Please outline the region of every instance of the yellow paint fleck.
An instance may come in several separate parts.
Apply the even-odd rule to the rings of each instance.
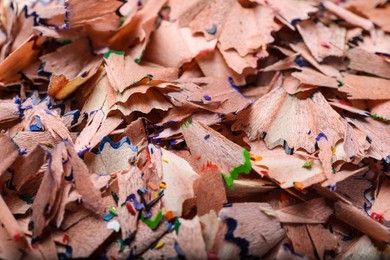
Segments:
[[[255,160],[256,161],[261,161],[263,158],[262,157],[251,153],[250,155],[251,159]]]
[[[162,241],[158,242],[157,245],[153,248],[155,249],[159,249],[164,246],[165,243]]]

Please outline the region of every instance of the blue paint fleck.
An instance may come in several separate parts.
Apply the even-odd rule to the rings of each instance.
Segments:
[[[116,142],[112,142],[110,138],[107,136],[103,138],[103,139],[99,145],[97,151],[96,150],[92,151],[96,154],[100,154],[104,149],[104,147],[106,143],[109,143],[112,148],[115,149],[119,149],[122,145],[126,143],[130,145],[130,149],[134,152],[137,152],[138,150],[138,146],[133,145],[130,140],[127,136],[123,137],[120,141]]]
[[[25,149],[19,149],[19,155],[21,156],[27,154],[27,148],[23,148]]]
[[[115,218],[113,217],[115,216],[110,213],[106,214],[103,218],[104,221],[109,221],[113,218]]]
[[[250,257],[248,257],[249,251],[249,243],[245,238],[237,237],[234,236],[234,232],[237,227],[237,222],[235,219],[231,218],[226,218],[225,221],[228,227],[227,233],[225,235],[225,240],[230,241],[236,244],[240,247],[240,258],[247,258],[247,256],[250,260]]]
[[[73,171],[72,169],[69,175],[64,177],[66,181],[72,181],[74,178]]]
[[[126,201],[132,201],[134,205],[134,208],[138,211],[140,211],[145,208],[143,203],[140,203],[137,199],[135,195],[136,194],[129,194],[131,195],[127,196]]]
[[[79,118],[81,114],[79,110],[74,110],[70,111],[63,115],[65,116],[63,117],[68,116],[73,116],[73,121],[72,119],[71,125],[72,125],[76,124],[79,119]]]
[[[90,151],[90,148],[86,147],[88,148],[85,148],[77,152],[78,156],[81,157],[87,152]]]
[[[229,76],[228,79],[227,79],[230,86],[231,87],[235,90],[241,94],[240,90],[238,88],[234,83],[233,78]]]
[[[37,123],[30,125],[30,131],[43,131],[43,127],[39,116],[35,116],[35,122]]]
[[[327,136],[323,133],[321,131],[321,134],[320,132],[316,138],[317,143],[321,138],[325,138],[328,142],[328,140]]]
[[[45,113],[49,115],[53,115],[51,111],[47,109],[44,109]]]
[[[142,195],[148,192],[149,191],[145,188],[141,188],[137,190],[137,193],[140,195]]]
[[[295,19],[294,19],[291,21],[291,25],[296,26],[297,24],[298,23],[303,20],[300,20],[302,19],[297,18]]]
[[[167,227],[169,233],[170,230],[171,232],[173,228],[173,224],[171,222],[167,222]]]
[[[148,218],[152,217],[152,214],[149,210],[148,212],[144,212],[144,215],[143,215],[145,219],[149,219]]]
[[[185,254],[181,248],[180,247],[178,243],[176,242],[175,241],[174,248],[180,260],[181,259],[186,259]]]
[[[297,55],[294,60],[295,63],[301,67],[307,67],[309,66],[307,62],[306,64],[306,62],[302,60],[301,55]]]
[[[203,98],[207,101],[211,101],[211,97],[207,95],[204,95]]]
[[[213,35],[217,32],[217,25],[216,24],[212,24],[212,27],[206,30],[208,34]]]

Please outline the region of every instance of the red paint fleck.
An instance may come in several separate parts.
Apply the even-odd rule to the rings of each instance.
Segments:
[[[350,101],[343,100],[339,100],[339,103],[345,105],[349,106],[353,106],[352,103],[348,102]]]
[[[279,14],[280,13],[280,9],[278,7],[272,6],[271,8],[274,13]]]
[[[63,243],[67,244],[69,241],[69,235],[65,233],[63,236],[62,241]]]
[[[201,155],[196,155],[195,158],[197,160],[201,159]]]
[[[383,224],[383,223],[385,219],[383,215],[384,214],[380,214],[373,212],[370,217],[374,220],[382,224]]]
[[[16,242],[17,241],[23,237],[25,235],[21,232],[17,232],[19,233],[14,234],[13,238]]]
[[[282,192],[280,196],[280,201],[283,202],[288,201],[290,199],[288,195],[283,192]]]
[[[205,50],[201,50],[198,54],[199,55],[207,54],[208,53],[214,50],[212,49],[203,49]]]
[[[329,43],[327,42],[321,42],[320,44],[322,47],[329,48],[331,47]]]
[[[308,193],[308,190],[306,189],[298,189],[301,193],[306,194]]]
[[[262,170],[260,171],[263,175],[268,176],[269,175],[267,171]]]
[[[208,256],[208,260],[218,260],[219,259],[217,254],[213,253],[214,252],[209,252],[207,256]]]
[[[126,203],[126,207],[129,212],[131,215],[135,215],[136,213],[132,205],[131,206],[131,202],[127,201]]]

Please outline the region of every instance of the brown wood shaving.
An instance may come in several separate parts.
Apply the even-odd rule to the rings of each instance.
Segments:
[[[0,2],[0,259],[7,259],[222,259],[389,259],[390,228],[390,181],[390,3],[385,0],[185,0],[99,0],[33,1],[9,0]]]

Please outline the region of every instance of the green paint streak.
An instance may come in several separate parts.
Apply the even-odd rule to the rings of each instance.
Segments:
[[[367,73],[366,71],[365,76],[372,77],[378,78],[377,77],[377,76],[373,74],[369,73]]]
[[[124,241],[122,239],[118,239],[117,241],[119,245],[119,252],[123,252],[124,248]]]
[[[190,117],[183,123],[182,127],[185,128],[189,128],[189,127],[192,123],[192,117]]]
[[[293,97],[301,93],[302,93],[302,91],[298,91],[292,94],[288,94],[292,97]]]
[[[341,87],[345,85],[344,82],[340,81],[342,80],[337,80],[338,84],[338,87]]]
[[[140,64],[141,60],[142,62],[143,53],[144,55],[144,51],[143,49],[139,57],[135,59],[134,60],[135,63]]]
[[[18,198],[24,201],[28,204],[33,204],[34,200],[35,199],[33,199],[26,194],[22,194],[18,196]]]
[[[124,23],[127,17],[126,16],[122,16],[120,19],[120,25],[121,27]]]
[[[148,78],[148,80],[146,84],[150,83],[153,79],[153,75],[151,74],[147,74],[147,76],[142,79]]]
[[[310,168],[312,166],[313,162],[314,161],[307,161],[309,162],[305,162],[302,167],[305,168]]]
[[[58,42],[63,45],[66,45],[72,43],[72,40],[70,39],[59,39]]]
[[[374,119],[378,120],[389,121],[390,119],[376,114],[372,114],[371,117]]]
[[[113,207],[110,207],[109,210],[110,213],[115,216],[118,216],[117,210]]]
[[[152,230],[155,230],[158,226],[163,217],[163,215],[162,210],[160,210],[157,215],[154,219],[150,218],[146,219],[144,217],[144,213],[142,213],[141,217],[141,221],[148,225]]]
[[[229,175],[222,173],[223,177],[227,184],[230,189],[233,190],[233,181],[238,178],[239,174],[242,173],[249,174],[252,168],[250,158],[250,153],[245,149],[243,149],[242,152],[244,159],[244,163],[235,167],[231,170]]]
[[[178,235],[181,224],[179,220],[179,218],[176,218],[174,225],[174,229],[176,233],[176,235]]]
[[[117,55],[124,56],[125,52],[123,51],[119,51],[109,50],[104,56],[105,59],[108,59],[111,54],[115,54]]]
[[[51,143],[47,143],[45,146],[49,148],[54,148],[54,145]]]
[[[134,9],[132,9],[132,10],[128,12],[129,13],[125,15],[120,18],[120,26],[122,26],[127,19],[134,11]]]

